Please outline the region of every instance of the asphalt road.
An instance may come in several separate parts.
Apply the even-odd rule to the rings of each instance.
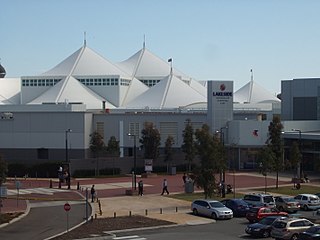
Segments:
[[[65,231],[83,222],[86,215],[86,209],[84,201],[75,202],[68,202],[71,206],[71,210],[67,213],[64,208],[65,201],[54,201],[52,202],[36,202],[30,204],[31,208],[29,214],[20,220],[0,229],[0,239],[20,240],[23,239],[42,240]],[[88,216],[90,216],[91,212],[90,206],[88,209],[89,211]]]
[[[204,240],[210,240],[215,239],[219,240],[252,239],[256,239],[253,237],[251,237],[245,233],[245,228],[249,223],[246,218],[234,218],[230,220],[219,220],[215,223],[201,225],[191,226],[181,226],[177,227],[161,228],[152,230],[138,231],[134,231],[119,233],[115,234],[119,239],[124,238],[128,240],[142,239],[147,240],[174,240],[178,239],[189,240],[199,239]],[[312,216],[313,211],[299,211],[298,214],[301,214],[301,217],[305,217]],[[271,237],[269,238],[263,238],[266,239],[272,239]],[[118,239],[113,237],[112,239]]]

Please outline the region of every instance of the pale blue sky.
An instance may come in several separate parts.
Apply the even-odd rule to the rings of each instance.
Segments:
[[[171,0],[4,0],[0,0],[0,11],[0,53],[1,63],[6,69],[8,77],[36,75],[50,69],[82,46],[84,30],[87,34],[87,46],[113,62],[123,61],[142,48],[144,35],[146,36],[146,48],[163,59],[173,58],[173,65],[179,70],[199,80],[233,80],[235,91],[250,81],[250,68],[254,73],[254,80],[272,93],[280,93],[281,80],[306,77],[320,77],[320,0]]]

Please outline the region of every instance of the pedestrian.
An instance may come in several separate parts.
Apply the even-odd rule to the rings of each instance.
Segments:
[[[143,182],[141,179],[138,183],[138,195],[143,196]]]
[[[186,183],[186,179],[187,179],[186,173],[184,173],[182,177],[184,185]]]
[[[168,188],[168,184],[167,179],[164,179],[163,182],[163,189],[161,195],[165,194],[163,193],[166,192],[168,196],[169,193]]]
[[[94,187],[96,186],[92,185],[91,190],[91,200],[92,198],[91,202],[94,202],[95,196],[95,188]]]

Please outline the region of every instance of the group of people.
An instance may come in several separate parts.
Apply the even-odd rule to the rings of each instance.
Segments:
[[[165,192],[168,196],[169,193],[168,188],[168,183],[167,179],[164,179],[162,185],[162,191],[161,195],[163,195]],[[138,195],[143,196],[143,182],[141,179],[138,183]]]

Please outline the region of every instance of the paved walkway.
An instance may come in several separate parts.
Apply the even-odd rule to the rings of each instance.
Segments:
[[[35,199],[56,199],[77,200],[82,199],[87,195],[90,199],[90,189],[92,185],[95,185],[100,203],[101,209],[96,201],[93,205],[94,209],[94,215],[97,217],[110,217],[137,214],[170,221],[180,224],[199,224],[209,222],[213,220],[207,219],[199,218],[190,214],[190,202],[170,198],[160,195],[162,188],[162,182],[165,177],[168,181],[168,189],[170,194],[184,192],[184,188],[181,174],[175,175],[157,175],[145,178],[137,177],[137,182],[142,179],[144,183],[144,196],[125,196],[126,190],[132,188],[132,176],[111,178],[73,179],[70,190],[64,184],[60,190],[57,180],[43,179],[12,179],[7,182],[8,190],[8,196],[12,199],[4,199],[1,212],[23,211],[27,210],[28,201],[16,199],[16,181],[20,181],[19,197]],[[226,173],[226,184],[231,184],[237,192],[243,192],[257,188],[262,188],[265,184],[265,179],[262,175],[252,172]],[[279,179],[279,185],[291,185],[291,179],[290,175],[286,176],[282,175]],[[276,181],[274,176],[268,176],[267,181],[268,187],[275,186]],[[314,181],[315,177],[310,176],[311,183]]]

